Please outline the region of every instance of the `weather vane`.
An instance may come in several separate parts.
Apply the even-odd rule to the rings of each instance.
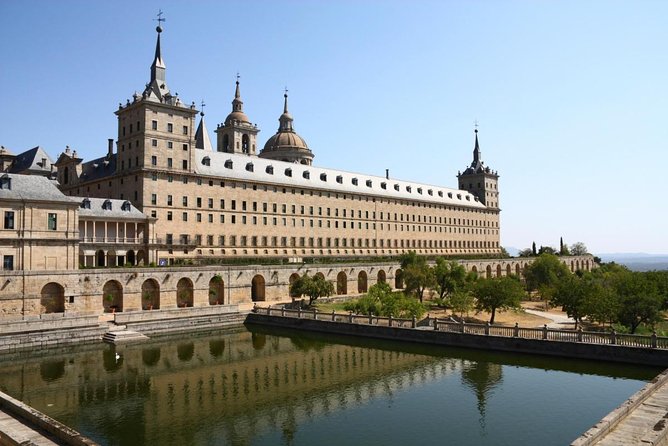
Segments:
[[[201,108],[200,115],[203,116],[204,116],[204,108],[206,105],[203,99],[202,98],[201,104]]]
[[[161,27],[161,23],[166,21],[166,19],[162,17],[163,13],[161,10],[162,9],[159,9],[159,13],[157,15],[158,18],[152,20],[160,22],[158,24],[159,29]]]
[[[288,89],[286,85],[284,88],[284,93],[287,97],[288,91]]]

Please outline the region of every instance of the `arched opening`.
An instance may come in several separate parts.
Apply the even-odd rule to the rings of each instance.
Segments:
[[[136,264],[139,265],[145,265],[147,262],[146,253],[142,250],[138,250],[136,256]]]
[[[512,274],[512,269],[510,264],[509,263],[506,267],[506,276],[511,276]]]
[[[247,154],[250,152],[249,136],[246,134],[245,133],[242,137],[242,153]]]
[[[56,381],[65,375],[65,360],[53,360],[51,361],[45,361],[41,362],[39,367],[40,371],[40,375],[43,381],[48,382]]]
[[[253,302],[265,301],[265,278],[261,275],[257,275],[253,277],[251,284],[251,298]]]
[[[190,342],[191,343],[177,344],[177,355],[180,360],[186,362],[191,360],[194,354],[194,343]]]
[[[96,253],[96,266],[101,267],[105,266],[106,264],[106,258],[105,254],[103,250],[98,250]]]
[[[398,269],[395,274],[395,288],[398,289],[402,289],[404,288],[403,277],[403,271],[400,269]]]
[[[519,264],[516,264],[515,267],[515,273],[519,278],[521,275],[521,269]]]
[[[118,312],[123,311],[123,292],[122,285],[118,281],[114,280],[110,280],[104,284],[103,289],[103,308],[104,312]]]
[[[586,260],[585,263],[585,270],[588,271],[590,270],[590,265],[589,260]]]
[[[69,167],[67,166],[65,166],[63,176],[63,184],[68,184],[69,182]],[[44,169],[44,166],[43,167]]]
[[[224,304],[224,281],[220,275],[216,274],[210,279],[209,284],[209,305],[220,305]]]
[[[292,292],[291,289],[294,282],[300,278],[299,274],[295,273],[294,273],[290,275],[289,280],[290,289],[289,294],[291,298],[294,298],[299,297],[299,296]]]
[[[580,270],[581,269],[580,266],[580,261],[578,260],[576,260],[576,271]]]
[[[477,274],[478,271],[476,266],[474,266],[476,265],[472,266],[471,271]]]
[[[181,278],[177,284],[177,307],[193,307],[193,285],[192,281],[188,278]]]
[[[336,293],[339,295],[346,295],[347,293],[347,276],[345,272],[341,271],[342,272],[339,272],[337,276]]]
[[[43,313],[63,313],[65,308],[64,288],[60,284],[53,282],[49,282],[41,289],[41,309]]]
[[[486,278],[491,278],[492,276],[492,268],[489,264],[486,268]]]
[[[575,272],[575,264],[573,260],[571,260],[570,268],[571,272]]]
[[[211,356],[215,358],[219,357],[223,354],[225,347],[225,340],[223,339],[215,339],[217,340],[213,340],[209,341],[209,351]]]
[[[142,349],[142,362],[147,366],[153,366],[157,364],[160,360],[161,354],[160,348],[152,348],[148,349]]]
[[[160,287],[157,281],[153,279],[148,279],[142,283],[142,309],[145,310],[160,309]]]
[[[227,134],[223,136],[223,151],[228,152],[229,152],[229,134],[228,136]]]
[[[501,277],[502,275],[502,269],[501,265],[497,265],[496,272],[496,277]]]
[[[257,333],[253,332],[252,334],[251,332],[251,337],[252,345],[254,350],[261,350],[265,347],[266,343],[266,335],[261,333]]]
[[[106,265],[110,267],[118,266],[117,265],[117,258],[115,250],[109,250],[107,253]]]
[[[314,275],[314,279],[316,277],[322,280],[326,279],[325,278],[323,273],[319,272]]]
[[[358,275],[358,293],[366,293],[368,288],[367,285],[367,275],[365,271],[360,271]]]
[[[128,250],[126,256],[126,264],[129,264],[133,266],[136,264],[136,259],[135,252],[132,250]]]
[[[377,282],[380,283],[385,283],[386,281],[386,274],[384,270],[379,270],[377,274]]]

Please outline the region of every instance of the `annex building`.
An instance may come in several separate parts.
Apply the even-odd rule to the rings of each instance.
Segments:
[[[320,257],[352,258],[400,255],[408,250],[427,255],[496,255],[499,251],[499,216],[498,175],[482,163],[476,130],[472,164],[458,175],[458,189],[313,166],[312,161],[316,155],[295,129],[286,94],[277,132],[260,147],[257,127],[244,112],[238,79],[230,113],[216,126],[213,146],[203,114],[171,92],[167,83],[166,68],[161,47],[162,28],[158,26],[156,48],[146,89],[117,107],[118,131],[116,141],[109,140],[107,153],[96,159],[85,161],[67,148],[54,164],[60,189],[70,196],[128,201],[148,218],[155,220],[155,227],[148,242],[158,264],[171,264],[188,258],[216,264],[216,259],[274,257],[297,259]],[[104,253],[95,257],[96,266],[105,266],[109,256]]]

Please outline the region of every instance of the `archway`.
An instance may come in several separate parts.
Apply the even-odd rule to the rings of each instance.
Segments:
[[[386,275],[385,271],[381,269],[381,270],[378,271],[377,276],[377,282],[380,283],[385,283],[386,281]]]
[[[193,307],[193,285],[192,281],[188,278],[183,277],[179,280],[177,284],[177,307]]]
[[[404,288],[403,275],[403,271],[400,269],[398,269],[395,274],[395,288],[398,289],[402,289]]]
[[[261,301],[265,301],[265,278],[261,275],[257,275],[253,277],[251,284],[251,298],[253,302]]]
[[[220,275],[216,274],[210,279],[209,284],[209,305],[220,305],[224,304],[224,281]]]
[[[106,257],[104,251],[102,250],[98,250],[96,253],[96,266],[101,267],[105,266],[106,262],[105,261]]]
[[[502,275],[502,269],[501,265],[497,265],[496,272],[496,277],[501,277]]]
[[[136,263],[136,259],[135,252],[132,250],[128,250],[126,256],[126,263],[132,265],[133,267]]]
[[[578,260],[576,260],[576,271],[580,270],[581,269],[580,265],[580,261]]]
[[[153,279],[148,279],[142,283],[142,309],[145,310],[160,309],[160,287],[157,281]]]
[[[570,264],[570,268],[571,272],[575,272],[575,264],[573,260],[571,260]]]
[[[299,297],[299,296],[291,291],[292,286],[295,281],[299,279],[299,274],[295,273],[294,273],[290,275],[289,280],[289,294],[291,298],[294,298]]]
[[[142,250],[138,250],[136,254],[136,264],[139,265],[145,265],[147,262],[146,253]]]
[[[190,342],[191,343],[183,343],[177,345],[177,356],[180,361],[186,362],[190,361],[193,357],[194,353],[194,343]]]
[[[142,349],[142,362],[147,366],[153,366],[157,364],[160,360],[161,354],[160,348],[152,348],[148,349]]]
[[[472,266],[471,271],[477,274],[478,270],[476,266],[474,266],[476,265]]]
[[[121,284],[115,280],[110,280],[105,283],[103,287],[103,312],[119,312],[123,311],[123,289]]]
[[[107,259],[106,266],[112,267],[117,266],[117,258],[116,251],[112,249],[107,252]]]
[[[515,267],[515,273],[519,278],[521,275],[521,269],[519,264],[516,264]]]
[[[64,289],[60,284],[53,282],[49,282],[41,289],[41,308],[43,313],[63,313],[65,308]]]
[[[322,280],[325,280],[325,277],[323,273],[319,272],[314,275],[314,278],[316,278],[316,277]]]
[[[486,268],[486,278],[491,278],[492,276],[492,268],[489,264]]]
[[[44,361],[40,363],[40,376],[44,382],[50,382],[55,381],[63,377],[65,373],[65,360],[60,359],[58,360]]]
[[[347,276],[345,272],[341,271],[342,272],[339,272],[337,276],[336,293],[339,295],[346,295],[347,293]]]
[[[367,275],[365,271],[360,271],[358,275],[358,293],[366,293],[367,291]]]
[[[506,267],[506,276],[511,276],[512,274],[512,269],[510,264],[509,263]]]

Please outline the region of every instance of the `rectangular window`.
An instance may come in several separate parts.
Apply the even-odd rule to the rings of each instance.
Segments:
[[[188,134],[188,126],[185,126],[184,124],[183,129],[183,134],[186,135]]]
[[[172,221],[173,217],[172,213],[173,212],[169,211],[167,213],[167,219],[168,221]]]
[[[203,207],[202,206],[202,199],[201,197],[197,197],[196,200],[196,206],[199,208]]]
[[[152,120],[152,130],[157,130],[158,128],[158,122],[156,120]]]
[[[13,270],[13,255],[5,255],[3,259],[3,270],[9,270],[7,271]]]
[[[182,199],[182,203],[184,207],[187,207],[188,205],[188,198],[187,196],[183,196]]]
[[[151,146],[153,147],[157,147],[158,143],[159,142],[155,139],[152,139],[151,142]]]
[[[196,216],[196,220],[197,222],[201,222],[202,220],[202,215],[201,213],[197,213]]]
[[[5,211],[4,218],[4,229],[14,229],[14,211]]]
[[[151,159],[151,165],[156,166],[157,164],[157,156],[152,156]]]
[[[214,202],[212,198],[208,198],[208,206],[211,210],[213,208],[213,204]]]
[[[172,158],[168,158],[167,161],[167,166],[168,168],[172,168],[173,166],[173,162]]]
[[[151,203],[152,205],[156,205],[157,203],[157,194],[151,194]]]
[[[183,144],[182,147],[183,150],[186,151],[188,150],[188,144]]]
[[[53,231],[57,230],[57,214],[53,213],[48,213],[48,230],[53,230]]]
[[[172,123],[168,123],[167,126],[167,131],[171,133],[173,132],[173,125]]]
[[[182,220],[185,221],[189,220],[188,219],[188,215],[187,212],[183,212],[182,216]]]
[[[187,160],[183,160],[182,163],[182,167],[185,171],[188,167],[188,162]]]

